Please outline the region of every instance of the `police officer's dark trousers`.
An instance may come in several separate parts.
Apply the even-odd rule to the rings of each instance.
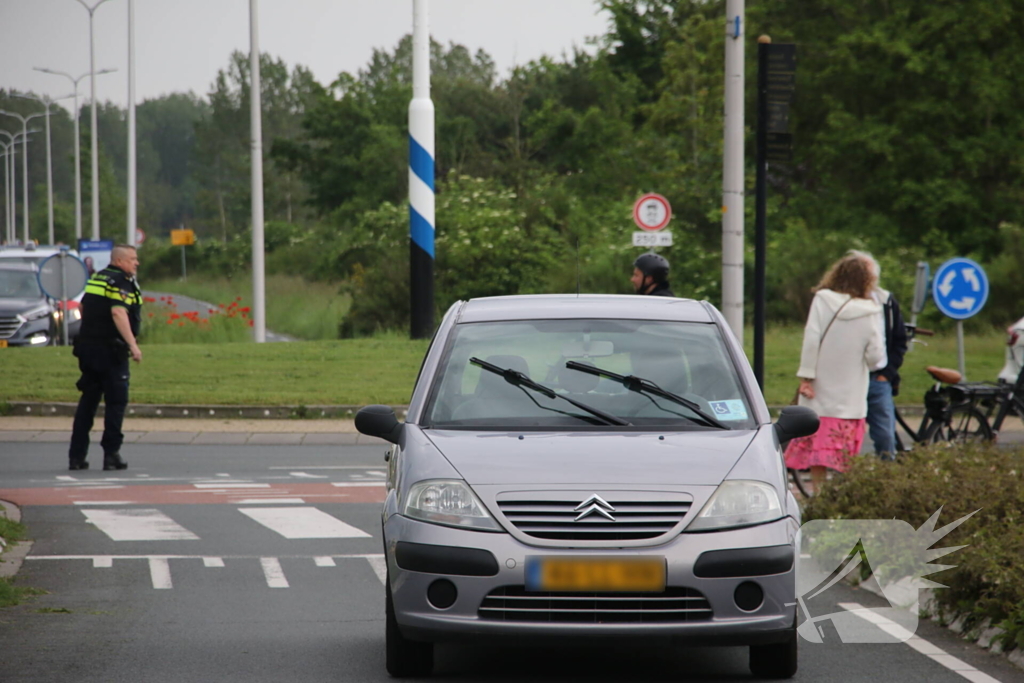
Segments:
[[[127,350],[109,345],[76,344],[75,351],[82,375],[76,386],[82,393],[75,415],[69,453],[69,461],[77,464],[86,460],[94,418],[101,398],[105,401],[104,431],[101,442],[105,457],[118,454],[124,438],[121,429],[128,401],[129,379],[129,360]]]

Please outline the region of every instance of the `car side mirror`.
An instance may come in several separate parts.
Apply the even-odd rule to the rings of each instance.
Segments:
[[[370,405],[358,410],[355,419],[355,425],[358,431],[363,434],[380,438],[393,443],[397,444],[401,435],[404,424],[399,423],[392,408],[384,405]]]
[[[778,419],[773,426],[779,441],[783,446],[793,439],[813,435],[819,428],[819,418],[816,412],[810,408],[803,406],[787,406],[782,409]]]

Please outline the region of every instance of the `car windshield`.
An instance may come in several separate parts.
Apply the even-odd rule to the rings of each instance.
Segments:
[[[0,298],[36,299],[43,297],[34,272],[19,270],[0,270]]]
[[[459,324],[436,377],[426,408],[424,426],[431,428],[504,429],[625,429],[600,420],[578,406],[521,384],[517,386],[501,375],[481,367],[479,360],[498,368],[513,370],[560,395],[630,423],[626,429],[753,429],[752,412],[720,333],[715,324],[621,320],[539,320]],[[641,378],[684,400],[680,402],[647,390],[643,386],[567,367],[573,361],[619,376]]]

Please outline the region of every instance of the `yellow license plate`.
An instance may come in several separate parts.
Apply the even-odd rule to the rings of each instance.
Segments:
[[[664,590],[666,582],[666,564],[664,558],[651,558],[606,559],[600,558],[529,558],[526,567],[527,589],[533,591],[604,592],[659,592]]]
[[[7,340],[4,339],[0,339],[0,348],[5,348],[9,345],[8,344]]]

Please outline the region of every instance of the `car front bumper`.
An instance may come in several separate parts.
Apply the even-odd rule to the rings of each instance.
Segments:
[[[522,543],[508,534],[470,531],[419,522],[399,515],[392,515],[385,524],[385,547],[397,621],[406,638],[436,642],[494,636],[538,637],[667,636],[688,642],[729,645],[748,645],[780,642],[791,636],[795,625],[796,525],[791,518],[743,529],[680,535],[667,544],[646,548],[580,550],[541,548]],[[691,589],[704,597],[711,612],[694,620],[662,621],[606,621],[597,616],[585,623],[557,621],[565,616],[555,614],[547,621],[542,610],[529,616],[530,621],[510,621],[479,610],[487,597],[507,586],[519,591],[525,584],[526,558],[540,556],[621,558],[626,557],[665,557],[667,590]],[[429,556],[461,558],[467,548],[493,555],[493,575],[460,575],[444,572],[444,560],[410,562],[408,553],[400,560],[397,553],[399,541],[437,548]],[[432,605],[427,590],[438,580],[450,581],[458,592],[453,604],[443,610]],[[750,556],[763,556],[766,549],[776,557],[788,554],[794,559],[783,572],[777,561],[754,570],[777,572],[769,574],[736,576],[751,567]],[[763,590],[763,600],[758,608],[746,611],[737,606],[736,588],[753,582]],[[696,574],[694,565],[703,554],[732,549],[733,555],[718,555],[711,570],[706,559]],[[472,563],[463,571],[480,574],[490,571]],[[745,563],[742,548],[750,551]]]

